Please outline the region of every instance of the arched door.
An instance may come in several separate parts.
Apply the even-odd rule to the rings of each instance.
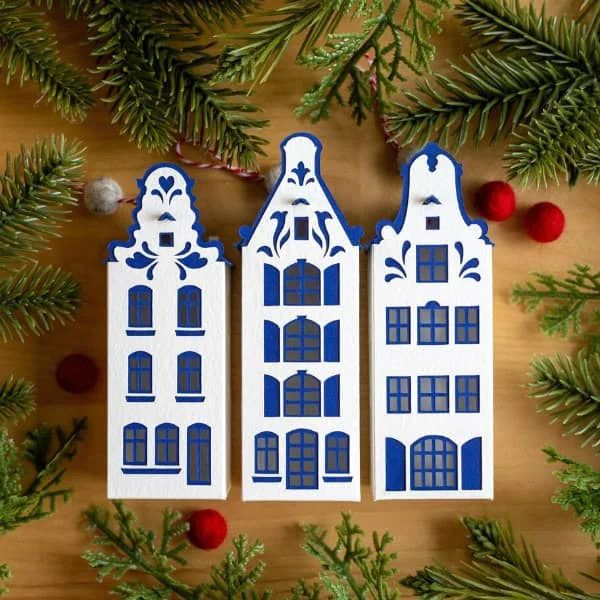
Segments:
[[[286,487],[289,489],[318,489],[318,435],[313,431],[305,429],[298,429],[287,433],[287,468]]]

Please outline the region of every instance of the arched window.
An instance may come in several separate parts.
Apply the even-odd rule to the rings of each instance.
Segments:
[[[278,453],[278,436],[272,432],[261,432],[255,436],[255,472],[258,474],[277,474],[279,470]]]
[[[128,360],[128,388],[129,394],[152,394],[152,357],[149,353],[142,351],[137,351],[129,355]],[[131,400],[136,399],[131,397]]]
[[[318,437],[316,432],[305,429],[298,429],[287,433],[287,470],[286,489],[318,489]]]
[[[202,375],[201,362],[201,356],[193,351],[188,351],[178,355],[177,361],[178,377],[178,381],[177,390],[178,394],[190,394],[197,395],[189,399],[187,396],[177,397],[177,400],[190,400],[201,401],[199,395],[202,387],[201,382]]]
[[[179,430],[176,425],[169,423],[164,423],[157,426],[155,430],[155,461],[156,465],[179,465]]]
[[[326,436],[326,473],[345,474],[349,473],[349,436],[342,432],[332,432]]]
[[[152,328],[152,289],[143,285],[138,285],[129,289],[128,296],[128,326],[131,328]],[[127,332],[130,333],[138,333],[136,332]]]
[[[177,321],[178,327],[184,331],[177,332],[181,335],[189,335],[194,333],[198,334],[202,327],[202,291],[198,287],[191,285],[180,287],[178,293],[178,319]]]
[[[287,267],[284,272],[284,305],[321,305],[321,274],[319,268],[304,260],[300,260],[295,263]]]
[[[321,334],[320,325],[302,316],[287,324],[284,328],[284,362],[319,362],[321,357]]]
[[[211,431],[209,426],[201,423],[197,423],[189,426],[187,430],[188,440],[188,484],[195,485],[210,485],[211,481]]]
[[[416,490],[457,490],[457,447],[450,439],[440,436],[429,436],[418,440],[411,446],[411,489]]]
[[[448,306],[441,306],[436,302],[432,301],[423,306],[418,308],[418,344],[427,345],[437,345],[448,344],[449,337],[448,333],[449,327]]]
[[[139,423],[130,423],[123,428],[123,463],[126,465],[147,465],[147,430],[145,426]]]
[[[312,417],[321,415],[321,382],[315,377],[306,373],[306,371],[300,371],[284,381],[284,416],[308,416]]]

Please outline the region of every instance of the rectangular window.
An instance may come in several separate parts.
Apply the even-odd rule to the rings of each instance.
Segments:
[[[418,396],[419,412],[424,413],[445,413],[449,412],[449,376],[418,376]]]
[[[387,413],[410,413],[411,407],[411,403],[410,399],[411,393],[411,381],[409,376],[388,376],[386,385],[387,389]]]
[[[479,344],[479,306],[468,306],[466,307],[456,307],[455,312],[455,344]]]
[[[456,412],[464,413],[469,412],[478,413],[480,410],[480,378],[476,375],[463,375],[455,377],[455,382]]]
[[[441,306],[435,302],[430,302],[422,307],[418,307],[418,344],[425,345],[439,345],[448,344],[448,307]]]
[[[426,230],[439,230],[440,228],[440,220],[439,216],[428,216],[430,217],[426,217]]]
[[[173,232],[163,232],[159,234],[159,246],[164,247],[173,247],[174,245],[174,236]]]
[[[309,240],[309,221],[308,217],[296,217],[294,221],[294,236],[296,240]]]
[[[448,282],[448,249],[447,245],[421,245],[417,247],[417,282]]]
[[[387,344],[410,344],[410,307],[386,307],[386,332],[387,330],[386,341]]]
[[[255,472],[259,474],[278,474],[278,439],[277,435],[271,432],[266,432],[255,435]]]

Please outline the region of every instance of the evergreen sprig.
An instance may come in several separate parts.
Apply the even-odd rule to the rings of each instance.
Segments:
[[[31,382],[11,376],[0,384],[0,426],[9,421],[15,422],[26,417],[35,408],[35,403],[33,398],[34,386]]]
[[[566,510],[572,509],[580,521],[580,529],[588,534],[597,547],[600,547],[598,540],[600,532],[600,474],[594,467],[574,460],[559,453],[553,447],[546,447],[543,451],[547,454],[549,462],[561,462],[565,468],[554,473],[563,486],[553,498],[553,502],[558,504]]]
[[[228,552],[222,562],[211,567],[210,581],[195,585],[186,583],[178,579],[175,574],[178,567],[188,564],[183,554],[190,545],[181,538],[188,528],[180,514],[170,509],[164,511],[161,535],[137,525],[134,514],[120,502],[113,502],[114,511],[112,515],[108,510],[94,505],[82,513],[88,528],[96,533],[93,543],[98,546],[109,547],[111,551],[87,550],[82,556],[92,568],[97,569],[99,581],[109,576],[120,582],[114,587],[113,592],[125,600],[157,600],[170,598],[174,595],[185,600],[218,599],[269,600],[269,592],[260,594],[254,587],[263,572],[264,564],[260,561],[251,564],[257,555],[262,554],[264,546],[258,542],[249,544],[246,536],[240,535],[233,540],[233,550]],[[140,581],[123,581],[123,577],[133,571],[148,576],[155,582],[151,584]]]
[[[0,535],[25,523],[43,518],[56,512],[58,501],[68,502],[73,490],[60,486],[66,470],[65,463],[73,459],[77,449],[77,445],[82,439],[87,419],[75,419],[70,430],[66,431],[59,427],[40,426],[28,434],[20,449],[10,437],[5,429],[0,427]],[[24,483],[25,472],[22,460],[29,462],[35,470],[35,474],[28,484]]]
[[[541,186],[564,177],[573,185],[581,172],[595,182],[594,171],[584,163],[589,152],[598,152],[598,126],[593,117],[600,98],[600,42],[592,23],[547,16],[544,6],[539,12],[531,5],[525,7],[517,0],[462,0],[457,9],[457,13],[477,47],[461,64],[450,63],[453,75],[435,74],[432,80],[418,81],[418,93],[406,92],[407,101],[395,104],[387,113],[387,123],[394,139],[403,145],[423,142],[433,137],[457,149],[471,139],[476,145],[488,137],[494,143],[504,136],[515,136],[505,155],[510,175],[525,183],[533,182]],[[586,19],[593,14],[588,10]]]
[[[470,560],[457,570],[453,570],[441,564],[431,565],[402,580],[402,584],[412,590],[420,597],[432,600],[477,598],[477,600],[583,600],[597,600],[600,595],[587,593],[572,583],[559,571],[553,571],[543,564],[532,546],[522,539],[520,544],[516,541],[511,526],[494,520],[465,518],[461,520],[467,531],[469,539]]]
[[[516,284],[511,295],[514,303],[522,303],[527,311],[534,312],[544,305],[544,309],[540,321],[540,327],[543,332],[550,335],[556,334],[564,337],[570,333],[579,334],[582,329],[582,321],[586,309],[600,301],[600,273],[593,272],[591,267],[586,265],[576,265],[571,269],[567,271],[568,275],[562,278],[549,274],[534,273],[534,282],[528,282],[524,285]],[[599,317],[597,308],[589,311],[589,320],[585,325],[593,330],[588,332],[595,346],[598,334],[592,329],[597,326]]]
[[[4,70],[7,84],[18,74],[21,84],[29,79],[38,85],[42,97],[53,104],[63,117],[75,120],[83,120],[95,102],[89,84],[75,68],[61,61],[58,53],[56,37],[50,30],[47,23],[42,19],[43,13],[31,10],[27,0],[11,0],[0,3],[0,69]]]
[[[533,359],[531,366],[530,397],[538,401],[538,408],[540,412],[548,413],[551,418],[551,423],[559,422],[566,427],[566,434],[583,437],[582,446],[589,445],[595,448],[600,444],[600,354],[593,353],[586,356],[582,351],[574,359],[560,354],[554,359],[545,357]]]
[[[303,548],[311,556],[318,560],[323,570],[319,577],[319,582],[310,586],[304,580],[299,581],[292,591],[293,600],[318,600],[321,596],[321,592],[325,592],[327,598],[346,599],[354,598],[364,600],[370,598],[374,600],[395,600],[400,597],[399,591],[392,586],[391,580],[397,573],[397,569],[391,566],[391,562],[397,558],[396,553],[388,551],[388,546],[393,542],[393,538],[387,531],[383,535],[373,532],[371,540],[372,547],[364,544],[365,533],[359,526],[353,523],[350,514],[343,513],[341,522],[335,529],[335,538],[333,544],[327,543],[327,532],[314,525],[302,526],[306,537]]]

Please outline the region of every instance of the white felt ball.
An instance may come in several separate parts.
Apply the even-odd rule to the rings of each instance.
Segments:
[[[119,200],[123,197],[123,193],[119,184],[111,178],[107,177],[102,177],[91,180],[87,183],[84,189],[84,202],[86,206],[92,213],[102,215],[109,215],[115,212],[119,205]]]
[[[274,186],[278,179],[281,173],[281,163],[277,163],[268,170],[264,177],[264,184],[268,191],[270,192]]]

